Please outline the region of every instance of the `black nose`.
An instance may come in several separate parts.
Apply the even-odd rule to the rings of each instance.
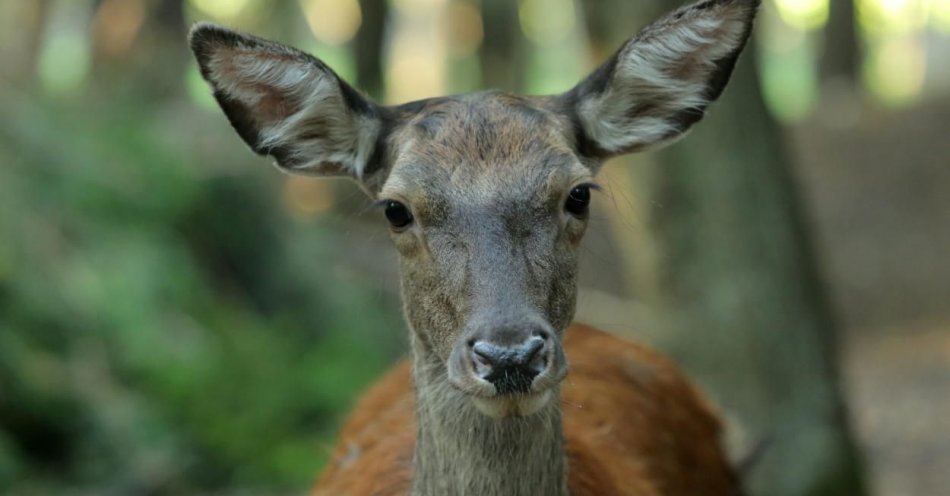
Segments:
[[[542,372],[547,366],[545,339],[541,336],[533,336],[521,344],[513,346],[500,346],[487,341],[477,341],[472,348],[472,357],[476,374],[495,385],[498,394],[525,393],[529,391],[534,378]]]

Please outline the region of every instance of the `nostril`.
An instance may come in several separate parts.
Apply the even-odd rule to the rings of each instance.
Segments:
[[[485,377],[491,373],[495,360],[497,359],[494,347],[484,342],[475,342],[471,345],[472,353],[472,360],[475,371],[478,376]]]
[[[475,360],[480,361],[489,366],[492,362],[491,351],[484,346],[482,346],[482,343],[478,343],[472,346],[472,354]]]
[[[498,348],[485,342],[477,342],[472,345],[473,356],[478,357],[489,363],[495,360],[498,354]]]
[[[531,362],[545,346],[545,341],[542,337],[534,336],[522,347],[523,361],[527,363]]]
[[[497,391],[501,394],[529,391],[534,378],[543,372],[547,367],[547,352],[548,344],[541,336],[532,336],[517,346],[501,346],[485,341],[476,341],[470,350],[471,364],[475,375],[495,385]]]
[[[536,375],[541,373],[547,368],[547,353],[545,352],[547,347],[546,343],[541,337],[533,337],[530,342],[530,347],[525,355],[525,361],[524,361],[526,368]]]

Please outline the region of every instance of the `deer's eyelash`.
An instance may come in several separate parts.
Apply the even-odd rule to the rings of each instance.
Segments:
[[[599,192],[603,192],[604,190],[603,186],[595,182],[584,182],[578,184],[574,186],[574,188],[579,187],[586,187],[591,190]]]

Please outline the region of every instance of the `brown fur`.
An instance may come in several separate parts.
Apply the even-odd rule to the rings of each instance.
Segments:
[[[648,348],[577,323],[567,330],[564,342],[571,369],[563,387],[561,400],[568,461],[568,484],[572,495],[703,496],[738,495],[738,485],[719,446],[720,425],[714,412],[672,362]],[[344,427],[329,463],[312,494],[316,496],[374,496],[405,495],[410,491],[415,433],[415,404],[408,361],[401,362],[361,398]]]

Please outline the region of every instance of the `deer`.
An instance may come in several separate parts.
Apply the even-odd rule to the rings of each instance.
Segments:
[[[201,73],[236,133],[257,154],[271,157],[280,171],[318,177],[345,177],[354,180],[383,211],[398,258],[404,314],[409,332],[409,355],[357,401],[312,495],[542,495],[733,496],[741,493],[741,483],[721,444],[722,421],[710,402],[671,360],[643,345],[573,321],[577,297],[578,248],[589,221],[594,179],[607,158],[666,145],[683,136],[722,94],[752,30],[760,0],[704,0],[681,7],[640,31],[575,87],[558,95],[524,96],[497,90],[438,97],[388,107],[371,101],[320,60],[294,48],[203,22],[193,26],[188,37]]]

